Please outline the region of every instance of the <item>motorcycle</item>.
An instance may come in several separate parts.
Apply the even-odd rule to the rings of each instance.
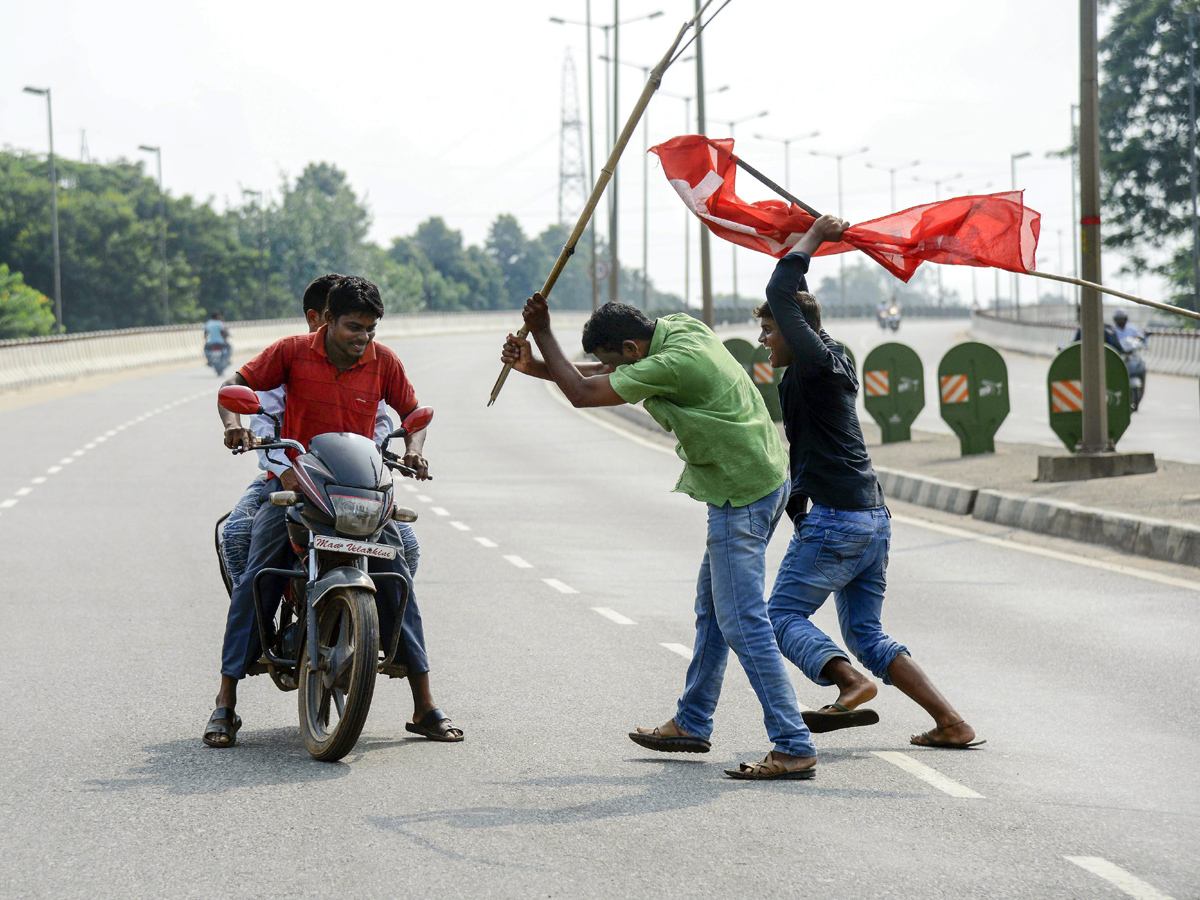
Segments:
[[[900,326],[901,316],[900,309],[897,304],[892,304],[887,311],[886,323],[888,328],[893,332],[897,332]]]
[[[1135,336],[1122,341],[1124,350],[1122,355],[1128,371],[1130,394],[1130,407],[1132,413],[1137,411],[1144,393],[1147,369],[1145,361],[1140,353],[1145,342],[1143,337]]]
[[[231,353],[231,346],[227,343],[208,343],[204,349],[207,364],[214,369],[218,377],[222,376],[230,361]]]
[[[888,327],[888,314],[889,312],[887,308],[879,308],[877,311],[877,323],[881,331],[886,331]]]
[[[417,474],[387,448],[390,441],[425,429],[434,415],[431,407],[421,407],[411,412],[378,449],[372,439],[350,433],[328,433],[313,437],[307,450],[299,441],[281,438],[282,422],[274,415],[274,438],[255,442],[254,449],[296,451],[293,469],[303,491],[273,491],[270,503],[287,508],[286,525],[295,558],[292,568],[265,568],[255,575],[253,589],[257,629],[264,656],[248,675],[266,671],[281,691],[297,691],[301,734],[306,749],[318,761],[337,761],[355,746],[368,715],[377,674],[403,678],[403,667],[394,664],[409,587],[401,573],[367,571],[368,558],[395,559],[399,548],[378,542],[388,521],[413,522],[417,512],[393,503],[392,470],[411,477]],[[382,642],[375,599],[377,581],[395,579],[401,595],[392,633]],[[218,394],[222,408],[244,415],[263,414],[257,394],[247,386],[226,386]],[[274,615],[266,615],[261,580],[271,576],[286,579],[286,589]],[[216,546],[223,582],[231,595],[233,587],[222,550],[221,527],[228,513],[216,525]]]

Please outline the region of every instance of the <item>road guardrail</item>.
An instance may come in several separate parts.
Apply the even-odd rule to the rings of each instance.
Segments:
[[[202,330],[197,323],[0,341],[0,392],[55,381],[161,365],[204,361]],[[479,312],[394,314],[381,319],[376,337],[385,340],[409,336],[494,331],[499,338],[520,326],[520,310],[499,310]],[[307,330],[304,318],[229,322],[231,342],[236,355],[254,354],[278,339]],[[587,318],[587,311],[553,311],[554,323],[561,328],[579,329]]]

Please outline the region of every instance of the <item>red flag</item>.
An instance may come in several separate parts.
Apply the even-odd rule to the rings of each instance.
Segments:
[[[847,228],[841,242],[822,244],[816,256],[860,250],[907,283],[923,260],[945,264],[994,267],[1017,272],[1032,272],[1040,227],[1040,214],[1024,206],[1022,191],[966,196],[915,207]],[[737,168],[732,139],[713,140],[701,135],[680,136],[650,149],[660,158],[665,175],[688,207],[716,235],[737,244],[778,258],[787,254],[810,227],[814,218],[798,207],[781,199],[746,203],[734,192]]]

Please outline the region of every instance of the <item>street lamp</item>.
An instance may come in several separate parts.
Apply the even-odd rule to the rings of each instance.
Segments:
[[[919,159],[908,163],[891,167],[875,164],[869,161],[863,163],[868,168],[888,172],[890,177],[890,191],[891,211],[895,213],[897,207],[896,192],[896,184],[895,177],[897,172],[918,166],[920,163]]]
[[[685,309],[690,305],[690,235],[692,227],[692,215],[690,210],[685,210]],[[657,93],[660,95],[684,101],[685,106],[685,134],[692,129],[692,122],[690,114],[690,103],[697,98],[693,95],[686,95],[669,92],[660,89]],[[729,91],[729,85],[724,85],[716,89],[706,90],[705,94],[710,95]]]
[[[717,124],[726,125],[729,129],[729,135],[732,140],[735,136],[736,125],[767,116],[769,111],[764,110],[758,113],[731,120],[713,119]],[[737,273],[737,244],[731,242],[732,268],[732,280],[734,304],[735,309],[739,304],[740,300],[738,292]]]
[[[159,196],[160,236],[161,260],[161,276],[163,296],[163,323],[168,325],[170,321],[168,295],[168,283],[166,241],[166,221],[161,159],[161,148],[157,146],[139,145],[139,150],[156,154]]]
[[[244,197],[250,196],[256,198],[259,223],[259,257],[260,279],[259,319],[266,319],[267,274],[266,263],[265,218],[263,203],[263,192],[243,188],[242,193]]]
[[[844,153],[829,153],[820,151],[810,150],[809,154],[816,157],[831,158],[837,160],[838,212],[838,217],[843,218],[843,195],[842,162],[846,158],[865,153],[869,151],[869,147],[864,146],[859,149]],[[839,277],[841,301],[844,308],[846,302],[844,274],[844,254],[839,254]]]
[[[820,131],[815,131],[810,133],[790,138],[780,138],[756,133],[754,137],[759,140],[782,143],[784,147],[785,181],[785,188],[790,191],[790,145],[794,142],[813,138],[820,135]]]
[[[609,24],[599,24],[591,22],[589,1],[587,7],[587,18],[583,22],[551,16],[550,21],[558,24],[583,26],[588,29],[589,129],[589,139],[592,140],[591,113],[591,59],[590,38],[591,28],[599,28],[604,32],[605,52],[602,58],[619,59],[619,26],[657,18],[664,14],[661,10],[623,20],[619,17],[619,0],[614,0],[614,21]],[[617,301],[619,297],[618,228],[618,182],[616,170],[610,177],[609,204],[609,250],[611,265],[609,289],[610,300]],[[619,69],[612,65],[611,107],[609,103],[609,70],[611,63],[606,62],[605,71],[606,97],[606,144],[610,149],[619,131],[618,80]],[[613,33],[613,51],[609,50],[609,32]],[[594,156],[591,161],[592,173],[594,178]],[[591,244],[594,252],[594,233]],[[595,292],[592,300],[596,304]],[[596,262],[593,254],[593,267]]]
[[[935,202],[940,201],[940,188],[942,184],[945,184],[963,177],[963,173],[960,171],[954,175],[945,178],[931,179],[927,179],[916,176],[912,176],[912,180],[919,183],[933,184],[935,189]],[[938,305],[939,309],[942,307],[944,298],[942,280],[942,269],[941,265],[937,265],[938,289]]]
[[[1032,156],[1028,150],[1023,152],[1010,154],[1011,174],[1012,191],[1016,191],[1016,160]],[[1019,278],[1014,272],[1012,278],[1014,310],[1016,318],[1020,319]]]
[[[59,333],[65,332],[62,315],[60,256],[57,199],[57,179],[53,140],[51,89],[47,87],[42,89],[26,86],[23,92],[46,97],[49,138],[49,163],[51,187],[53,271],[56,327]]]

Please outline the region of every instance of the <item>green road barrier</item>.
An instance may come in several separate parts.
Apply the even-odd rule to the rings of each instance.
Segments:
[[[1081,379],[1081,344],[1075,343],[1068,346],[1057,355],[1050,366],[1047,377],[1050,426],[1070,452],[1075,452],[1082,440],[1082,409],[1083,401]],[[1128,371],[1122,358],[1112,347],[1104,344],[1108,405],[1108,432],[1110,441],[1115,445],[1129,426],[1131,418]]]
[[[962,456],[995,452],[994,437],[1010,410],[1007,368],[1002,356],[990,346],[977,342],[964,342],[952,348],[943,356],[938,369],[941,416],[959,438]]]
[[[782,420],[782,412],[778,395],[778,383],[786,369],[772,369],[769,360],[769,350],[763,345],[756,346],[741,338],[730,338],[724,342],[724,346],[743,367],[760,393],[773,420],[777,422]]]
[[[906,345],[892,342],[879,345],[868,354],[863,364],[864,407],[880,426],[883,444],[905,441],[911,439],[911,426],[925,405],[922,363],[918,355]]]

